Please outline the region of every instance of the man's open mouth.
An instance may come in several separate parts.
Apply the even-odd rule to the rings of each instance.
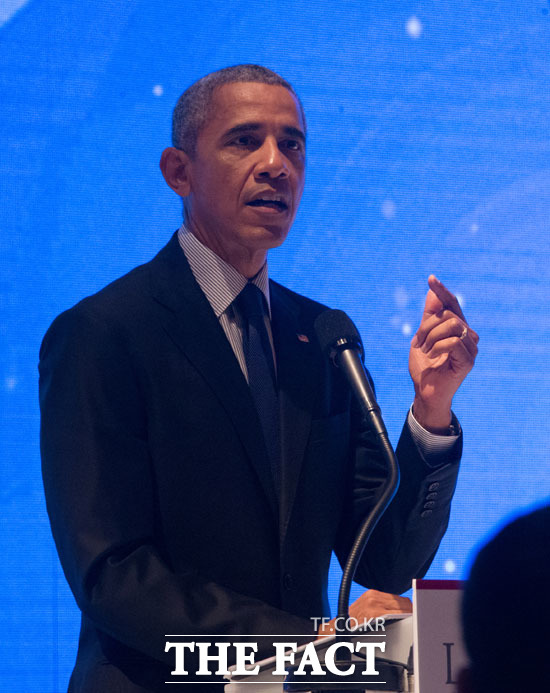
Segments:
[[[251,201],[247,203],[248,206],[257,207],[266,207],[282,211],[289,209],[287,205],[283,200],[264,199],[260,198]]]

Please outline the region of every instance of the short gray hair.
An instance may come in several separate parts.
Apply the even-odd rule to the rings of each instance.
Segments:
[[[215,89],[224,84],[239,82],[254,82],[277,86],[283,86],[295,97],[298,102],[303,123],[305,129],[305,116],[302,104],[298,96],[289,82],[273,71],[260,65],[250,64],[242,64],[224,68],[206,75],[194,83],[180,96],[173,111],[172,124],[172,145],[184,151],[191,157],[195,157],[197,137],[209,118],[212,98]]]

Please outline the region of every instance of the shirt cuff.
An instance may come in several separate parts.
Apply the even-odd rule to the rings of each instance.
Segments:
[[[452,448],[461,434],[460,425],[453,412],[452,417],[451,427],[455,432],[448,435],[440,435],[432,433],[425,429],[414,417],[411,406],[408,414],[407,423],[413,440],[426,462],[431,466],[435,466],[441,463],[441,457],[445,456]]]

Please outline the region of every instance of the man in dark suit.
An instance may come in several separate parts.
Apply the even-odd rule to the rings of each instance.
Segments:
[[[71,691],[157,691],[169,679],[175,655],[163,651],[168,634],[229,636],[233,641],[264,633],[315,637],[314,618],[328,613],[326,590],[331,550],[344,561],[358,525],[375,500],[386,473],[373,439],[351,402],[345,382],[319,350],[312,325],[324,307],[267,279],[266,252],[284,241],[294,218],[303,189],[305,166],[305,124],[302,108],[290,85],[276,74],[257,66],[239,66],[208,75],[184,93],[174,111],[174,145],[163,152],[160,166],[167,182],[184,200],[185,224],[155,258],[58,317],[44,339],[40,361],[43,471],[50,520],[64,571],[83,615],[77,661],[70,685]],[[422,323],[412,343],[410,365],[416,396],[397,449],[402,472],[401,489],[378,527],[359,570],[358,579],[370,587],[399,594],[427,570],[446,527],[461,449],[460,429],[450,410],[451,398],[475,359],[477,335],[469,328],[455,298],[432,276]],[[254,329],[265,349],[261,359],[273,379],[277,416],[268,419],[255,389],[258,357],[251,353]],[[261,319],[254,326],[240,300],[245,291],[260,297]],[[370,615],[366,596],[351,608],[357,618]],[[196,671],[196,660],[189,654],[189,670]]]

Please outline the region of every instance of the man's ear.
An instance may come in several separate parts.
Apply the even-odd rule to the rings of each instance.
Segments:
[[[190,172],[190,157],[183,151],[174,147],[168,147],[162,153],[160,161],[160,168],[164,178],[169,186],[181,197],[185,197],[189,195],[191,191]]]

